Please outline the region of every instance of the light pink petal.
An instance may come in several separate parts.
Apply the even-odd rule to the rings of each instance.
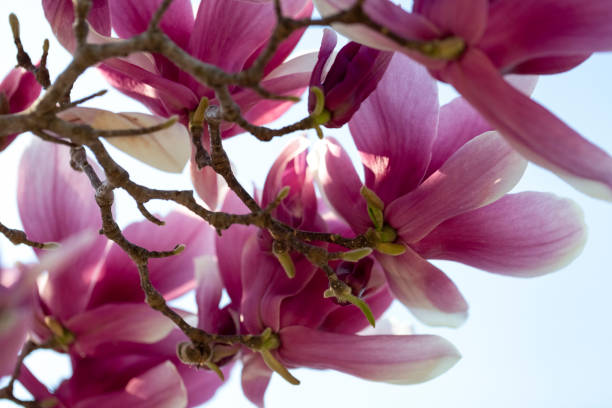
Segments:
[[[32,315],[30,309],[18,309],[12,310],[0,309],[0,377],[11,374],[14,370],[18,355],[24,342],[31,323]]]
[[[515,186],[525,170],[526,162],[504,140],[500,135],[494,132],[487,132],[471,140],[446,161],[444,165],[414,191],[399,198],[385,208],[385,218],[396,230],[405,243],[416,242],[426,235],[439,224],[447,219],[467,211],[484,206],[496,200]]]
[[[612,200],[612,158],[604,151],[587,141],[544,108],[507,84],[484,54],[476,50],[466,53],[460,64],[452,64],[443,75],[491,124],[495,126],[518,151],[530,160],[553,171],[577,189],[596,198]]]
[[[78,237],[85,244],[74,251],[70,251],[73,255],[69,263],[61,262],[53,266],[46,283],[41,289],[41,295],[47,306],[51,308],[55,316],[65,319],[83,308],[88,300],[91,289],[99,271],[98,264],[102,259],[107,242],[106,238],[96,233],[93,240],[87,239],[82,235],[98,231],[102,225],[99,210],[94,198],[95,192],[86,175],[71,169],[68,148],[35,139],[22,156],[19,169],[18,200],[20,215],[24,228],[30,239],[41,242],[64,242],[70,237]],[[66,291],[77,295],[73,297],[65,297]],[[40,257],[45,253],[40,250],[36,250]]]
[[[156,225],[148,221],[143,221],[131,224],[123,230],[125,237],[132,242],[151,250],[172,250],[177,244],[185,244],[185,250],[179,254],[169,257],[149,260],[149,269],[152,283],[168,300],[181,295],[195,287],[194,266],[194,259],[204,254],[212,254],[214,250],[214,230],[202,220],[186,212],[176,211],[164,217],[159,217],[167,223],[163,226]],[[123,250],[114,244],[108,254],[102,275],[93,292],[90,307],[112,302],[137,302],[145,300],[140,284],[138,272],[134,263]]]
[[[76,339],[73,348],[75,352],[82,356],[95,353],[97,347],[104,343],[125,341],[141,343],[154,343],[164,338],[174,327],[173,322],[144,303],[117,303],[104,305],[81,313],[66,322],[66,327],[74,333]]]
[[[129,38],[143,32],[147,29],[152,16],[157,10],[162,2],[162,0],[149,0],[145,1],[123,0],[108,0],[109,2],[113,28],[120,37],[125,38]],[[194,22],[193,12],[190,0],[174,0],[166,11],[160,23],[160,28],[175,42],[183,48],[187,47]]]
[[[413,8],[414,12],[424,15],[440,29],[445,34],[452,34],[460,37],[470,44],[480,39],[486,27],[489,0],[415,0]]]
[[[178,122],[167,128],[156,132],[138,136],[113,137],[105,139],[111,144],[125,153],[151,166],[164,171],[175,173],[181,173],[190,155],[190,138],[187,129]],[[108,130],[139,129],[163,124],[168,119],[146,114],[129,112],[117,113],[95,108],[77,107],[63,112],[57,116],[68,121],[87,124],[96,129]]]
[[[74,408],[114,408],[119,407],[142,408],[182,408],[187,407],[187,392],[180,376],[175,366],[167,361],[130,380],[122,391],[113,392],[94,397],[81,401],[74,405]]]
[[[223,286],[219,274],[216,258],[211,255],[204,255],[195,259],[196,293],[196,303],[198,307],[198,327],[210,333],[216,332],[217,328],[216,324],[220,318],[219,303],[221,299]]]
[[[61,44],[70,51],[74,49],[76,43],[72,26],[74,19],[73,3],[72,0],[43,0],[42,3],[45,15],[51,26],[53,32]],[[94,30],[105,36],[111,35],[111,24],[110,13],[108,5],[108,0],[93,0],[87,19]]]
[[[491,125],[463,98],[459,97],[449,103],[441,107],[440,111],[438,127],[438,133],[434,144],[431,161],[427,170],[426,178],[439,169],[447,159],[466,143],[475,137],[485,132],[493,129]]]
[[[430,40],[440,37],[443,33],[425,17],[419,14],[407,12],[397,5],[388,0],[367,0],[364,4],[364,11],[371,19],[403,38],[413,40]],[[442,66],[442,62],[430,61],[417,53],[411,52],[388,37],[360,24],[333,24],[334,29],[352,40],[370,47],[385,50],[404,52],[433,68]],[[312,0],[321,15],[325,17],[350,8],[356,2],[353,0]]]
[[[222,231],[222,236],[215,236],[215,244],[219,270],[223,284],[233,304],[239,305],[242,295],[241,268],[241,251],[243,251],[247,240],[252,235],[257,233],[256,228],[234,224],[229,229]],[[227,195],[221,210],[224,212],[236,214],[245,214],[249,213],[248,209],[232,191]]]
[[[322,192],[336,212],[352,227],[355,232],[364,232],[372,225],[368,215],[365,201],[359,193],[362,183],[354,168],[351,160],[346,152],[337,141],[332,138],[327,138],[317,146],[318,164],[312,167],[318,168],[317,179]]]
[[[416,250],[425,258],[447,259],[462,262],[488,271],[515,276],[526,277],[536,276],[557,270],[568,264],[582,251],[586,238],[586,229],[581,209],[573,202],[548,193],[526,192],[517,194],[506,195],[494,203],[476,210],[455,217],[441,224],[418,244]]]
[[[406,252],[399,256],[393,256],[378,254],[377,258],[385,270],[388,284],[394,296],[401,302],[410,309],[413,315],[426,324],[433,326],[439,326],[458,327],[466,320],[468,312],[468,306],[465,300],[453,282],[441,271],[408,247]]]
[[[377,193],[382,200],[387,203],[413,189],[421,182],[430,160],[432,146],[435,138],[438,118],[438,103],[437,86],[425,69],[405,56],[396,54],[375,91],[362,104],[349,123],[350,130],[364,165],[366,185]]]
[[[518,2],[511,0],[497,0],[490,6],[489,23],[479,47],[490,57],[494,65],[506,72],[511,71],[513,67],[532,59],[551,57],[584,56],[594,52],[612,50],[612,26],[609,19],[612,14],[612,3],[607,0],[580,1],[572,0],[530,0]]]
[[[248,353],[243,356],[243,368],[241,381],[243,392],[248,399],[259,408],[264,408],[264,395],[270,380],[272,373],[258,353]]]
[[[394,336],[390,335],[366,336],[348,335],[319,331],[299,326],[294,326],[281,329],[281,341],[280,356],[285,363],[295,366],[303,366],[318,369],[333,369],[369,380],[398,384],[412,384],[427,381],[440,375],[452,367],[460,359],[460,354],[454,346],[441,337],[429,335]]]

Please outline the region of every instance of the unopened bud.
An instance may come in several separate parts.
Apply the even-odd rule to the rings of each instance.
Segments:
[[[272,247],[272,252],[279,262],[283,268],[287,276],[291,279],[295,277],[296,272],[295,265],[284,243],[278,241],[274,241]]]
[[[57,249],[57,248],[61,247],[61,244],[57,242],[44,242],[43,245],[42,249],[51,250]]]
[[[16,39],[20,37],[20,26],[19,21],[17,17],[14,13],[10,13],[9,16],[9,24],[10,24],[13,36]]]
[[[179,244],[175,246],[175,247],[172,251],[174,255],[177,255],[184,251],[186,247],[185,244]]]

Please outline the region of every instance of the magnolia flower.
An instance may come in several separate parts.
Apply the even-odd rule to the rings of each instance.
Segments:
[[[202,1],[194,18],[190,0],[174,0],[159,24],[161,29],[179,46],[196,58],[230,72],[237,72],[250,66],[266,44],[276,22],[272,2],[255,3],[238,0]],[[138,53],[128,57],[107,60],[98,67],[109,83],[125,94],[141,102],[155,114],[164,117],[178,115],[184,125],[188,125],[189,113],[194,111],[203,97],[209,98],[211,104],[217,104],[213,90],[204,86],[161,55]],[[162,0],[95,0],[88,18],[91,28],[89,42],[109,42],[112,28],[122,39],[144,32]],[[285,61],[304,32],[299,29],[281,44],[266,68],[260,86],[276,94],[296,96],[301,94],[307,86],[316,57],[314,54]],[[260,125],[276,119],[292,105],[291,101],[265,100],[252,90],[233,86],[229,88],[244,117],[252,123]],[[42,0],[45,13],[58,40],[71,52],[75,45],[71,24],[73,20],[72,0]],[[216,206],[217,176],[209,166],[199,170],[192,159],[191,172],[195,184],[206,184],[209,188],[197,191],[212,209]],[[285,15],[296,18],[309,17],[313,8],[310,0],[282,0],[282,9]],[[230,137],[244,131],[233,123],[224,123],[223,136]],[[128,140],[119,148],[138,158],[139,144],[131,145]],[[173,152],[162,148],[150,153],[164,157]],[[205,130],[203,145],[208,147],[208,136]],[[189,146],[189,140],[186,136],[182,142]]]
[[[309,112],[314,113],[323,125],[329,128],[339,128],[349,121],[353,114],[358,110],[360,105],[376,87],[391,59],[392,53],[377,50],[352,42],[344,46],[334,58],[331,67],[325,68],[337,42],[336,34],[327,28],[324,33],[317,63],[313,71],[310,82],[311,90],[309,95],[308,106]],[[323,98],[317,96],[317,92],[322,94]],[[314,90],[313,87],[317,87],[319,91]],[[315,112],[316,108],[321,112]]]
[[[528,159],[553,171],[577,189],[598,198],[612,200],[612,158],[605,152],[586,140],[543,107],[507,84],[502,75],[511,73],[522,74],[550,74],[567,71],[587,59],[592,52],[612,50],[611,2],[606,0],[581,1],[577,0],[531,0],[518,2],[513,0],[415,0],[412,14],[388,0],[365,0],[364,10],[373,20],[409,42],[416,41],[415,47],[401,45],[363,25],[337,26],[340,31],[355,40],[376,48],[390,49],[405,53],[425,65],[436,78],[451,84],[506,138],[509,143]],[[350,7],[355,0],[313,0],[320,12],[325,15]]]
[[[62,242],[68,238],[89,231],[96,237],[73,254],[70,263],[49,268],[46,280],[39,282],[34,333],[42,341],[53,337],[59,349],[70,352],[77,377],[70,380],[85,392],[87,380],[94,389],[117,386],[117,380],[110,377],[98,384],[88,369],[81,369],[89,359],[109,354],[109,347],[113,350],[114,363],[106,368],[138,377],[148,370],[169,360],[182,367],[162,369],[167,373],[178,370],[180,387],[186,387],[189,400],[199,404],[212,396],[207,382],[214,380],[215,389],[220,383],[210,376],[202,376],[177,361],[176,354],[177,339],[186,339],[169,320],[146,304],[135,264],[121,248],[97,233],[101,226],[99,209],[95,203],[94,191],[85,175],[70,168],[68,148],[36,140],[24,153],[19,169],[18,205],[25,231],[32,240]],[[152,250],[168,250],[179,244],[185,244],[185,250],[176,256],[149,260],[149,269],[152,283],[166,299],[172,299],[182,295],[194,287],[195,257],[212,252],[213,230],[199,219],[181,212],[173,212],[163,218],[166,224],[162,228],[147,221],[134,223],[122,230],[128,240]],[[120,377],[127,381],[133,377]]]
[[[441,374],[455,364],[459,357],[457,350],[445,340],[436,336],[399,336],[385,335],[363,336],[355,334],[368,326],[368,322],[359,309],[351,305],[340,304],[322,296],[329,284],[325,275],[302,256],[290,254],[295,267],[295,278],[288,278],[280,264],[270,237],[245,227],[233,226],[216,240],[220,273],[232,302],[230,306],[240,315],[241,334],[266,334],[266,340],[279,347],[259,353],[245,350],[243,354],[242,388],[247,398],[258,406],[263,406],[263,397],[272,373],[271,366],[293,384],[298,382],[285,368],[302,367],[337,370],[369,380],[403,384],[422,382]],[[317,213],[318,206],[312,183],[312,170],[306,166],[306,141],[297,139],[283,151],[268,175],[261,200],[263,207],[274,200],[285,186],[290,186],[290,192],[273,215],[292,226],[314,227],[318,231],[331,231],[345,234],[350,232],[345,224],[332,220],[323,221]],[[346,282],[358,288],[361,296],[366,300],[377,318],[392,302],[380,266],[373,258],[367,258],[358,268],[349,268],[342,261],[331,265]],[[224,205],[224,210],[236,212],[244,211],[234,196],[228,196]]]
[[[582,249],[586,237],[582,212],[573,202],[545,193],[531,192],[508,194],[522,176],[526,163],[498,134],[490,131],[486,122],[460,97],[439,109],[436,86],[425,70],[402,55],[396,54],[378,86],[348,124],[360,154],[365,173],[365,184],[360,180],[347,154],[337,142],[328,139],[322,149],[318,175],[322,190],[335,210],[348,222],[355,233],[366,233],[376,241],[376,258],[384,268],[388,284],[395,297],[407,306],[417,318],[430,325],[459,326],[467,316],[467,304],[452,281],[426,259],[445,259],[459,261],[491,272],[520,277],[536,276],[556,270],[570,262]]]
[[[30,106],[38,97],[42,88],[38,83],[34,75],[22,68],[13,68],[0,84],[0,114],[6,114],[19,112],[24,110]],[[0,137],[0,151],[2,151],[16,138],[17,134],[13,134]]]

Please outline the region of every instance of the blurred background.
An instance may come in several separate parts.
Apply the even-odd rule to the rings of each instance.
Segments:
[[[569,266],[555,273],[535,279],[517,279],[494,275],[452,262],[434,262],[455,281],[470,304],[470,318],[460,329],[434,329],[418,324],[403,306],[395,303],[384,316],[405,329],[442,335],[455,344],[463,355],[462,360],[446,374],[425,384],[406,386],[373,383],[335,372],[300,369],[291,371],[303,383],[296,388],[274,374],[266,395],[267,407],[351,406],[424,407],[612,407],[612,389],[609,369],[612,365],[612,267],[608,258],[612,253],[612,205],[580,194],[552,174],[530,164],[527,173],[514,191],[536,190],[552,192],[575,200],[584,210],[590,236],[583,253]],[[612,153],[612,53],[596,55],[569,73],[541,78],[533,97],[587,138]],[[38,58],[44,38],[49,38],[51,45],[48,65],[53,79],[67,64],[71,57],[54,39],[38,0],[23,0],[19,2],[0,1],[0,75],[4,76],[15,64],[15,52],[7,16],[12,11],[20,18],[23,44],[34,60]],[[225,144],[243,185],[261,187],[270,166],[280,151],[295,135],[263,143],[246,134],[229,139]],[[20,156],[32,136],[22,135],[0,155],[0,219],[9,227],[20,228],[16,199],[17,168]],[[72,95],[73,100],[105,88],[109,93],[86,104],[115,111],[147,111],[144,107],[110,88],[93,67],[77,81]],[[113,155],[130,173],[135,181],[157,188],[190,188],[189,174],[169,175],[140,163],[111,148]],[[50,389],[71,374],[67,357],[40,350],[26,360],[29,366]],[[240,367],[238,363],[227,382],[207,405],[214,408],[251,406],[240,390]],[[4,266],[34,260],[32,251],[25,246],[15,247],[0,236],[0,258]],[[117,193],[117,214],[121,226],[142,218],[133,202],[124,195]],[[298,50],[313,50],[319,47],[321,29],[308,30]],[[307,114],[305,102],[295,105],[274,127],[295,121]],[[338,138],[356,160],[357,156],[347,129],[324,132]],[[456,96],[448,86],[440,86],[441,104]],[[195,309],[193,295],[179,300],[181,307]],[[149,208],[163,214],[170,208],[163,203],[154,203]],[[11,407],[10,403],[0,400],[0,407]],[[309,132],[310,140],[317,140],[313,132]]]

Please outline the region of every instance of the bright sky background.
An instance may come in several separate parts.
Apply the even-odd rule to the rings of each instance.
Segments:
[[[400,386],[372,383],[342,374],[304,369],[293,370],[293,374],[303,382],[299,387],[291,386],[275,374],[266,395],[267,407],[351,406],[356,407],[495,407],[499,408],[524,407],[612,407],[612,391],[609,368],[612,364],[612,330],[610,326],[612,271],[608,257],[612,249],[612,204],[589,198],[575,191],[549,172],[531,165],[516,191],[535,190],[548,191],[574,199],[584,210],[589,232],[589,240],[582,254],[569,267],[548,276],[529,280],[500,277],[450,262],[436,263],[453,278],[471,305],[469,321],[458,330],[435,330],[416,324],[417,332],[440,334],[454,343],[463,354],[462,360],[446,374],[425,384],[413,386]],[[612,53],[595,56],[570,73],[542,78],[534,94],[535,98],[592,141],[612,153],[612,82],[610,78]],[[53,38],[37,0],[5,1],[0,3],[0,76],[4,76],[14,64],[14,50],[7,17],[12,10],[20,17],[23,42],[35,60],[44,38],[51,39],[50,69],[53,78],[67,64],[68,55]],[[283,138],[264,145],[246,134],[226,142],[230,157],[236,165],[241,181],[249,186],[253,179],[260,187],[271,163],[288,140]],[[2,222],[11,227],[20,227],[15,200],[17,163],[29,136],[22,136],[0,155],[0,215]],[[117,153],[116,158],[128,169],[135,180],[154,187],[189,188],[188,174],[175,176],[162,173]],[[70,371],[66,360],[49,353],[38,353],[27,361],[49,386],[56,386]],[[208,406],[218,408],[251,406],[241,393],[239,371],[237,366],[231,377]],[[113,91],[89,105],[120,111],[146,111],[142,106]],[[76,83],[73,99],[108,87],[93,68]],[[0,250],[3,264],[32,259],[30,248],[12,246],[6,239],[0,237]],[[131,202],[121,195],[118,199],[119,220],[124,225],[141,217]],[[415,323],[412,317],[401,305],[395,303],[386,316],[407,326]],[[347,129],[327,133],[336,136],[354,153]],[[304,103],[291,109],[286,122],[298,119],[306,113]],[[321,33],[316,31],[303,48],[316,49]],[[442,101],[448,101],[454,94],[446,86],[441,91]],[[0,400],[0,408],[12,406]],[[152,209],[165,212],[163,205]]]

